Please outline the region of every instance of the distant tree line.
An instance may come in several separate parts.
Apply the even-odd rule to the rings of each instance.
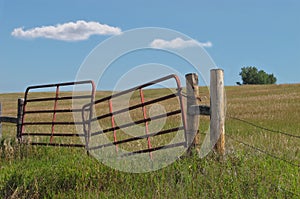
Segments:
[[[272,74],[268,74],[264,71],[262,70],[258,70],[256,67],[250,66],[246,67],[243,67],[239,75],[241,76],[244,85],[245,84],[275,84],[277,80],[277,78]],[[236,83],[240,85],[240,83],[238,82]]]

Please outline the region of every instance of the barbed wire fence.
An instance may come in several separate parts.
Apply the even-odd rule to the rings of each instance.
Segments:
[[[238,117],[227,116],[228,118],[238,121],[242,122],[260,129],[275,133],[281,134],[284,135],[291,137],[298,138],[300,138],[300,135],[295,135],[281,131],[277,130],[275,130],[268,128],[255,124],[252,122],[247,121],[243,119],[237,118]]]
[[[238,139],[230,135],[226,134],[225,135],[225,136],[233,141],[243,145],[244,146],[263,154],[276,160],[281,161],[292,166],[293,167],[300,168],[300,164],[298,163],[293,162],[278,156],[260,148],[252,145],[244,141]],[[297,134],[292,134],[290,133],[272,129],[246,120],[245,119],[241,119],[237,117],[230,116],[226,115],[228,116],[224,116],[228,119],[231,119],[241,123],[266,131],[271,132],[275,134],[286,136],[293,139],[300,139],[300,135],[297,131]],[[300,197],[299,193],[296,193],[283,187],[275,182],[271,182],[272,187],[285,194],[292,196],[292,198],[300,198]],[[183,93],[183,95],[186,99],[191,98],[187,93]],[[208,133],[206,132],[202,132],[198,129],[198,134],[205,135]],[[191,96],[193,97],[192,98],[197,100],[202,101],[200,97],[199,99],[198,96]]]
[[[226,138],[227,137],[235,142],[236,142],[254,150],[264,154],[272,158],[283,162],[295,167],[300,168],[300,164],[295,163],[285,159],[277,156],[269,152],[257,147],[240,140],[233,137],[233,136],[226,134]],[[277,130],[272,129],[261,125],[255,124],[254,122],[250,122],[244,119],[241,119],[237,117],[229,116],[225,116],[228,118],[254,127],[263,130],[274,133],[286,136],[297,139],[300,139],[300,136],[285,132]],[[291,191],[279,186],[276,187],[276,188],[281,191],[283,191],[294,196],[295,196],[299,197],[300,195],[297,193]]]

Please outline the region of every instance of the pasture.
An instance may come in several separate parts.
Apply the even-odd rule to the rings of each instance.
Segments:
[[[226,155],[222,159],[212,152],[202,159],[198,157],[196,150],[192,157],[182,157],[172,164],[162,169],[152,172],[140,174],[135,174],[118,171],[106,166],[87,154],[85,150],[80,148],[46,147],[40,146],[20,145],[15,142],[16,126],[9,124],[3,124],[3,134],[0,144],[0,198],[300,198],[300,192],[299,184],[300,180],[299,166],[300,162],[300,84],[292,85],[270,85],[240,86],[226,87],[227,104],[226,123]],[[11,93],[9,94],[0,94],[0,100],[3,106],[3,115],[10,116],[16,116],[17,108],[17,99],[23,97],[23,93]],[[209,118],[201,116],[198,136],[201,141],[209,125]],[[206,87],[200,87],[201,104],[209,105],[209,95]],[[146,90],[145,95],[159,95],[166,91],[160,90]],[[97,98],[108,95],[106,92],[97,92]],[[36,93],[36,95],[45,95],[45,93]]]

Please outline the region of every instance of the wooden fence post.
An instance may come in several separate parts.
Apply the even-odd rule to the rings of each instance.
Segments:
[[[22,128],[21,124],[22,124],[23,108],[24,104],[24,100],[23,98],[19,98],[18,101],[18,106],[17,121],[17,137],[19,141],[21,140],[21,136]]]
[[[221,69],[214,69],[209,72],[211,72],[210,87],[210,91],[211,99],[210,97],[211,107],[211,111],[210,132],[210,138],[211,144],[215,149],[219,155],[225,155],[225,100],[224,79],[224,71]]]
[[[193,106],[194,105],[198,105],[198,98],[199,94],[198,87],[198,75],[194,73],[192,73],[190,74],[185,75],[186,79],[186,83],[187,103],[187,112],[186,116],[187,124],[187,136],[186,134],[188,148],[187,152],[189,156],[190,155],[192,150],[198,143],[197,135],[199,124],[199,115],[197,114],[193,114],[189,113],[189,107]]]

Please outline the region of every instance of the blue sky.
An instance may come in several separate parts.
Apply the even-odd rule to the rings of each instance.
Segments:
[[[286,83],[299,83],[300,65],[300,1],[296,0],[235,0],[219,1],[215,0],[171,1],[154,0],[150,1],[134,0],[121,1],[83,0],[62,1],[54,0],[49,1],[33,0],[0,0],[0,93],[13,92],[23,92],[28,85],[73,81],[81,65],[92,50],[101,42],[109,38],[135,28],[152,27],[160,27],[176,30],[188,36],[194,40],[189,40],[181,38],[160,42],[172,48],[182,45],[187,48],[197,42],[207,51],[217,66],[225,70],[225,85],[235,85],[236,81],[241,81],[239,74],[241,67],[248,66],[255,66],[275,75],[279,84]],[[140,64],[149,60],[143,60],[143,56],[137,56]],[[131,62],[125,62],[129,71]],[[109,90],[109,83],[105,88]],[[169,55],[164,58],[171,59]],[[70,28],[75,30],[70,33]]]

